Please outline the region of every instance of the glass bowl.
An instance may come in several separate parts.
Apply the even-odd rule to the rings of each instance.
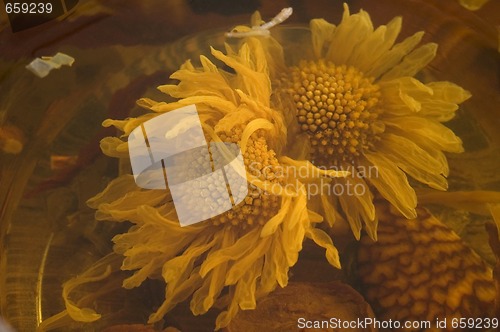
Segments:
[[[300,54],[309,35],[306,25],[311,18],[323,17],[331,22],[339,22],[342,11],[340,1],[244,1],[237,5],[227,1],[123,2],[82,1],[66,16],[28,30],[12,33],[5,20],[0,27],[0,127],[24,147],[16,154],[0,152],[0,313],[17,331],[34,331],[42,320],[64,309],[60,286],[112,250],[111,236],[125,230],[125,226],[96,222],[86,200],[102,190],[123,165],[102,155],[99,148],[99,139],[116,133],[100,125],[105,118],[122,118],[142,112],[134,103],[141,97],[165,99],[154,87],[169,82],[169,75],[188,59],[196,61],[200,54],[209,54],[209,46],[223,50],[225,40],[233,44],[239,41],[225,39],[224,32],[239,24],[247,24],[252,10],[259,9],[264,18],[270,18],[287,6],[294,6],[294,14],[287,23],[272,30],[273,35],[287,46],[287,54]],[[433,41],[440,45],[436,59],[420,74],[422,80],[446,80],[455,82],[471,92],[473,97],[462,105],[455,119],[447,124],[463,139],[466,153],[450,156],[450,190],[500,190],[500,83],[500,59],[496,26],[500,24],[500,3],[491,1],[478,11],[470,12],[453,0],[387,0],[377,1],[349,1],[352,13],[362,8],[369,12],[375,25],[387,23],[392,17],[400,15],[404,18],[401,38],[421,30],[427,31],[423,42]],[[99,299],[96,307],[107,314],[96,324],[73,324],[69,328],[75,330],[100,330],[114,324],[143,323],[152,309],[162,298],[155,291],[157,285],[153,281],[134,291],[122,291],[117,283],[108,285],[114,295]],[[494,256],[487,243],[483,218],[438,209],[434,211],[489,263],[494,264]],[[323,263],[318,254],[306,247],[303,260],[292,271],[297,280],[316,281],[327,275],[336,276],[340,274]],[[54,70],[45,78],[36,77],[24,67],[36,57],[53,55],[61,51],[75,58],[75,65]],[[214,317],[193,318],[180,309],[174,318],[190,327],[201,326]],[[310,274],[312,266],[319,272]]]

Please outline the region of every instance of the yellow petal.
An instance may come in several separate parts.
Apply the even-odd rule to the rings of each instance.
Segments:
[[[247,172],[247,181],[256,187],[260,189],[266,193],[271,194],[278,196],[285,197],[294,197],[298,195],[296,188],[298,186],[291,184],[286,184],[283,186],[277,183],[273,183],[269,181],[263,181],[259,178]]]
[[[446,102],[438,100],[429,100],[425,101],[422,101],[421,106],[421,110],[420,115],[436,120],[440,122],[446,122],[454,118],[456,111],[459,108],[457,104],[449,102]]]
[[[318,245],[326,249],[326,257],[329,263],[333,266],[337,268],[341,268],[340,259],[339,254],[332,241],[330,237],[327,233],[322,230],[315,228],[311,228],[306,231],[306,236],[314,241]]]
[[[133,220],[137,220],[136,213],[137,215],[137,208],[143,205],[155,205],[160,203],[170,195],[166,190],[139,190],[129,192],[118,199],[109,203],[103,203],[98,206],[98,213],[96,213],[96,219],[101,220],[110,218],[116,221]]]
[[[462,142],[460,138],[455,135],[454,132],[442,124],[436,121],[422,117],[416,116],[408,116],[404,117],[387,117],[383,120],[387,128],[396,133],[402,136],[404,136],[421,146],[427,144],[444,151],[458,153],[463,152]]]
[[[195,70],[195,68],[192,63],[191,60],[187,59],[189,60],[187,60],[181,65],[179,69],[194,70]]]
[[[446,177],[448,177],[449,173],[449,167],[447,158],[443,151],[436,147],[431,141],[421,140],[419,141],[415,140],[415,142],[435,159],[438,160],[439,164],[443,167],[439,171]]]
[[[158,90],[175,98],[184,98],[194,96],[206,95],[209,96],[218,96],[234,103],[236,103],[236,96],[228,81],[224,75],[218,71],[214,64],[204,57],[199,57],[204,67],[200,69],[190,70],[179,70],[170,76],[173,79],[181,81],[177,84],[173,85],[162,85],[158,87]]]
[[[307,160],[295,160],[285,156],[279,158],[280,162],[285,165],[291,166],[291,169],[297,174],[292,174],[296,177],[302,177],[301,175],[302,173],[307,174],[308,178],[327,177],[345,177],[351,174],[347,171],[342,171],[330,170],[317,167]]]
[[[193,266],[194,260],[198,258],[202,254],[208,250],[215,244],[213,242],[209,242],[209,243],[202,246],[195,246],[191,245],[190,250],[186,250],[182,255],[173,258],[164,263],[162,269],[162,273],[163,279],[167,282],[169,287],[172,288],[181,283],[188,278],[191,273]]]
[[[369,76],[377,78],[401,62],[401,60],[417,46],[420,42],[423,36],[424,32],[418,32],[413,35],[407,38],[402,42],[397,44],[390,50],[380,57],[365,74]]]
[[[437,50],[437,44],[433,43],[428,43],[416,49],[403,58],[404,59],[381,77],[381,81],[385,80],[389,80],[400,77],[407,76],[414,76],[429,63],[433,60],[436,54]]]
[[[359,212],[358,211],[355,206],[357,200],[353,197],[349,195],[339,195],[339,199],[340,205],[345,214],[353,234],[358,241],[360,239],[362,224]]]
[[[269,130],[271,130],[275,128],[273,124],[269,121],[265,119],[260,118],[252,121],[246,125],[241,137],[241,144],[240,142],[242,154],[245,154],[247,147],[248,140],[252,134],[256,131],[260,129]]]
[[[108,127],[113,126],[120,130],[124,132],[124,135],[129,135],[135,128],[139,126],[143,123],[157,116],[158,115],[153,113],[151,114],[146,114],[141,116],[137,118],[128,118],[125,120],[116,120],[108,119],[102,122],[103,127]]]
[[[350,58],[356,46],[365,39],[373,32],[373,26],[368,13],[362,10],[358,13],[350,16],[348,6],[344,3],[344,13],[342,21],[334,31],[331,39],[330,46],[326,55],[325,59],[329,60],[336,64],[351,64]]]
[[[299,253],[302,249],[302,245],[304,240],[305,232],[305,228],[303,223],[298,223],[293,227],[285,227],[282,231],[282,248],[283,248],[288,266],[292,266],[295,265],[298,259]],[[307,214],[305,208],[302,213],[306,218]],[[305,217],[302,216],[296,216],[301,219]]]
[[[216,325],[215,330],[218,330],[227,326],[230,322],[236,315],[238,311],[238,302],[234,301],[229,305],[228,310],[224,311],[217,316],[216,321]],[[234,297],[236,294],[231,294],[229,295]]]
[[[200,60],[203,70],[206,72],[215,73],[219,73],[219,71],[216,65],[205,56],[203,55],[200,56]]]
[[[100,147],[103,153],[108,156],[118,158],[129,158],[128,143],[116,137],[104,137],[100,142]]]
[[[275,244],[273,253],[274,253],[273,257],[276,281],[280,287],[286,287],[288,283],[288,277],[289,267],[285,253],[283,249],[283,245],[284,245],[282,237],[279,231],[273,239],[274,244]]]
[[[276,265],[277,267],[276,261],[279,254],[278,251],[280,248],[279,238],[275,238],[270,247],[268,251],[264,256],[264,260],[260,282],[259,289],[262,294],[266,294],[273,290],[277,286]]]
[[[366,38],[360,42],[354,50],[349,61],[349,63],[365,73],[367,73],[382,56],[384,56],[393,45],[401,29],[402,21],[402,17],[396,17],[387,24],[387,26],[384,25],[380,26]]]
[[[291,207],[292,199],[291,197],[282,197],[282,204],[280,209],[277,214],[270,219],[262,228],[260,235],[262,237],[267,237],[275,233],[280,224],[282,223],[290,208]]]
[[[442,122],[448,121],[455,116],[455,112],[458,108],[458,104],[470,98],[471,93],[454,84],[449,82],[434,82],[427,84],[427,87],[431,88],[433,92],[432,96],[423,97],[421,100],[422,106],[421,113],[422,115],[436,120]]]
[[[286,128],[284,124],[283,115],[274,109],[270,108],[268,105],[269,103],[264,104],[244,93],[240,90],[236,90],[240,98],[240,104],[244,105],[250,109],[254,114],[254,118],[261,118],[266,119],[273,123],[274,127],[268,129],[270,130],[273,129],[273,135],[286,135]],[[285,141],[286,137],[279,139]]]
[[[214,127],[214,131],[218,133],[223,132],[229,132],[238,124],[243,124],[248,123],[255,119],[256,115],[253,109],[249,108],[245,106],[240,106],[235,112],[231,112],[226,115],[220,120],[217,123]],[[240,143],[241,147],[246,149],[246,143]]]
[[[250,23],[251,21],[251,26],[259,26],[265,22],[262,19],[259,11],[255,11],[252,15],[251,18]]]
[[[261,258],[251,266],[248,266],[248,272],[239,281],[235,288],[233,299],[233,303],[237,303],[239,307],[243,310],[248,310],[255,309],[256,305],[256,289],[257,279],[261,274],[261,270],[260,266],[262,266],[263,259]]]
[[[107,203],[117,200],[121,198],[124,192],[136,191],[138,188],[132,175],[123,175],[111,181],[104,190],[95,196],[91,198],[86,202],[88,206],[96,210],[100,204]]]
[[[136,270],[131,277],[128,278],[123,281],[122,287],[126,289],[131,289],[139,286],[149,277],[153,276],[157,276],[159,271],[158,267],[163,263],[163,258],[155,255],[157,253],[149,253],[144,255],[143,262],[138,262],[136,267],[132,269],[125,265],[129,265],[131,266],[135,264],[127,264],[124,259],[124,265],[122,265],[122,270]],[[152,255],[157,256],[151,260]]]
[[[212,48],[212,55],[233,69],[237,72],[237,77],[240,82],[237,87],[241,89],[246,94],[265,105],[269,107],[269,103],[271,92],[271,86],[268,73],[261,61],[265,61],[265,56],[260,53],[259,62],[249,67],[250,63],[242,63],[242,59],[234,59],[223,54],[223,53]],[[248,56],[249,51],[248,48],[248,44],[244,44],[239,52],[243,56]],[[260,58],[262,56],[264,56],[264,60]],[[251,61],[250,59],[246,59],[247,61]]]
[[[203,285],[193,294],[192,300],[190,306],[191,310],[194,315],[204,314],[213,306],[214,302],[223,290],[229,263],[226,262],[218,265],[211,271],[209,273],[204,279]],[[226,247],[233,244],[236,238],[236,233],[229,229],[225,229],[223,232],[224,234],[219,247]],[[213,248],[212,251],[218,250],[219,248]]]
[[[439,171],[444,168],[440,163],[440,161],[435,159],[423,149],[413,142],[404,137],[386,133],[378,147],[378,152],[383,154],[405,172],[418,181],[428,185],[435,189],[442,190],[446,190],[448,186],[446,179]]]
[[[496,221],[498,211],[496,206],[500,203],[500,192],[488,191],[473,191],[441,192],[429,189],[422,188],[417,190],[418,200],[419,198],[419,204],[440,204],[455,209],[469,211],[473,213],[488,216],[492,214]]]
[[[298,223],[302,225],[306,220],[308,223],[307,203],[307,199],[306,192],[305,188],[300,190],[299,191],[299,195],[293,198],[293,203],[292,201],[293,206],[288,210],[288,214],[286,220],[285,228],[289,230],[296,227]]]
[[[396,207],[406,218],[411,219],[416,218],[416,213],[415,208],[417,204],[417,200],[413,188],[409,185],[408,180],[404,172],[399,169],[394,163],[378,153],[366,153],[365,157],[372,165],[360,160],[360,164],[365,167],[375,166],[378,170],[377,175],[366,179],[371,182],[385,199],[386,199]]]
[[[330,202],[331,198],[326,195],[320,195],[320,197],[324,213],[324,216],[327,222],[330,227],[334,227],[333,226],[336,220],[336,213],[335,215],[336,210],[332,203]]]
[[[186,300],[201,284],[202,280],[198,272],[199,268],[196,268],[190,276],[181,284],[176,287],[171,287],[167,286],[166,298],[162,304],[155,313],[151,314],[148,320],[148,324],[152,324],[159,321],[163,319],[166,314],[175,307],[175,305]]]
[[[195,104],[200,111],[200,105],[204,105],[210,108],[215,109],[224,114],[236,111],[237,107],[234,103],[226,99],[215,96],[191,96],[183,99],[175,103],[171,103],[164,105],[160,105],[152,110],[159,112],[165,112],[169,111],[185,106]],[[199,112],[200,117],[203,123],[202,114],[203,113]]]
[[[310,26],[312,38],[312,42],[314,54],[317,58],[323,58],[326,51],[331,42],[333,34],[335,30],[335,25],[331,24],[323,19],[314,19],[310,21]]]
[[[205,277],[207,273],[211,270],[216,266],[222,263],[232,260],[238,260],[254,248],[260,239],[259,234],[261,229],[255,228],[250,231],[238,239],[233,245],[226,247],[214,252],[209,254],[201,266],[200,273],[202,277]]]
[[[471,97],[471,93],[468,91],[453,83],[445,81],[439,82],[432,82],[425,85],[433,90],[433,98],[444,101],[459,104],[463,102]]]
[[[254,264],[256,262],[264,256],[264,255],[269,249],[271,242],[270,238],[261,238],[249,253],[235,261],[229,269],[228,273],[225,277],[225,285],[232,285],[240,281],[247,274],[252,272],[251,268]]]
[[[322,222],[323,221],[323,217],[319,214],[313,211],[309,210],[308,211],[308,218],[311,224],[318,223]]]
[[[361,221],[365,222],[369,234],[372,238],[376,237],[376,228],[374,223],[375,219],[375,207],[373,203],[373,195],[363,179],[355,175],[342,179],[336,179],[335,182],[344,186],[345,190],[351,190],[351,193],[347,192],[344,194],[338,196],[343,211],[344,211],[354,235],[359,241],[361,229]]]
[[[412,77],[402,77],[388,81],[380,82],[381,90],[384,102],[384,112],[387,113],[397,115],[409,115],[412,113],[420,112],[422,107],[421,100],[432,95],[433,90],[422,83],[418,80]]]
[[[97,282],[105,279],[110,276],[112,272],[119,270],[121,259],[118,255],[111,253],[99,260],[83,273],[76,277],[71,279],[63,284],[63,289],[62,294],[68,315],[75,321],[90,322],[100,319],[101,315],[96,313],[95,311],[89,308],[79,308],[74,301],[70,299],[70,295],[75,289],[84,284]]]

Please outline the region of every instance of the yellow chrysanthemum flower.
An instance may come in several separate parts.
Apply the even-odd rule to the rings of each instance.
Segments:
[[[296,263],[304,238],[309,238],[326,249],[326,257],[333,266],[340,266],[338,254],[328,234],[314,226],[324,218],[306,207],[320,203],[320,211],[331,226],[337,218],[346,218],[358,239],[364,221],[369,235],[375,239],[377,222],[373,198],[378,193],[391,203],[407,218],[414,218],[417,199],[406,175],[435,189],[446,190],[448,167],[444,152],[462,152],[461,140],[440,122],[452,119],[459,104],[471,95],[450,82],[423,83],[413,77],[434,58],[437,46],[431,43],[416,48],[423,36],[420,32],[395,45],[401,26],[401,19],[397,18],[375,30],[368,14],[364,11],[351,15],[346,4],[342,22],[337,27],[321,19],[311,20],[311,57],[305,48],[303,61],[294,65],[285,65],[282,47],[260,30],[252,37],[246,38],[237,50],[227,46],[225,54],[212,48],[212,55],[232,71],[222,70],[206,57],[200,57],[201,68],[187,62],[172,76],[179,84],[158,87],[161,91],[178,100],[174,102],[158,102],[148,99],[141,99],[138,104],[152,111],[136,118],[104,121],[104,126],[114,126],[124,132],[122,137],[107,137],[101,143],[101,149],[109,156],[128,159],[128,144],[124,139],[139,125],[159,115],[195,103],[208,141],[237,143],[242,151],[249,183],[249,195],[234,209],[204,222],[186,227],[180,227],[170,193],[166,190],[149,190],[138,188],[131,175],[122,175],[110,183],[104,191],[89,201],[89,205],[97,210],[96,219],[133,223],[128,232],[115,237],[114,255],[109,258],[116,266],[116,257],[124,256],[122,270],[135,272],[122,283],[125,288],[137,287],[147,279],[162,279],[166,282],[165,301],[149,319],[150,323],[158,321],[177,304],[191,297],[191,310],[196,315],[204,313],[216,305],[227,309],[217,317],[216,328],[225,327],[240,309],[255,309],[256,299],[269,293],[278,285],[284,287],[288,281],[288,269]],[[109,268],[104,274],[90,273],[65,284],[66,315],[78,321],[94,321],[100,316],[91,309],[80,310],[70,299],[72,290],[81,284],[109,276]],[[362,192],[323,195],[323,187],[363,188]],[[234,30],[251,36],[255,29],[241,26]],[[253,27],[261,25],[259,14],[252,17]],[[309,190],[314,187],[320,190],[316,196]],[[107,259],[96,264],[106,267]],[[192,170],[198,166],[193,159]],[[218,195],[209,190],[206,195]]]
[[[157,322],[176,305],[192,296],[191,309],[194,315],[204,314],[217,303],[227,310],[218,315],[216,329],[226,326],[239,310],[253,309],[256,305],[256,299],[269,293],[278,285],[284,288],[287,284],[289,268],[295,264],[305,238],[309,238],[326,249],[326,257],[333,266],[340,267],[338,253],[326,232],[313,227],[323,218],[307,208],[307,199],[304,185],[288,174],[278,160],[276,151],[281,151],[286,140],[286,131],[282,114],[270,106],[271,87],[264,47],[258,39],[250,38],[236,51],[227,46],[227,55],[213,49],[211,54],[235,72],[231,73],[220,69],[204,55],[200,58],[202,66],[198,68],[187,62],[171,77],[180,81],[177,85],[159,86],[160,90],[179,100],[169,103],[143,99],[138,103],[152,111],[139,117],[122,120],[105,120],[104,126],[114,126],[124,132],[123,137],[109,137],[102,140],[101,147],[106,155],[128,159],[128,144],[124,139],[140,124],[164,113],[186,105],[196,104],[206,136],[210,141],[236,143],[240,146],[247,172],[249,192],[243,202],[231,210],[204,222],[184,227],[180,226],[169,190],[150,190],[138,188],[132,175],[122,175],[110,183],[106,189],[87,203],[97,210],[96,219],[120,222],[130,221],[133,225],[128,232],[114,237],[114,253],[124,256],[121,270],[135,272],[122,283],[126,289],[137,287],[148,278],[162,278],[166,283],[165,300],[155,313],[150,316],[149,323]],[[64,292],[69,316],[78,321],[94,321],[101,316],[89,309],[79,311],[71,300],[71,290],[81,284],[108,276],[91,273],[66,283]],[[207,195],[217,196],[217,192],[208,188]],[[194,160],[191,166],[195,170],[198,161]],[[343,175],[329,171],[328,176]]]
[[[301,139],[295,140],[295,144],[309,147],[303,149],[300,158],[309,159],[318,167],[351,171],[352,176],[336,179],[329,186],[339,186],[342,190],[332,191],[331,200],[324,195],[318,196],[328,222],[333,224],[336,214],[332,207],[339,205],[355,236],[359,238],[363,220],[370,235],[376,239],[376,217],[373,202],[374,193],[378,193],[390,202],[407,218],[416,218],[417,197],[406,175],[435,189],[446,190],[449,170],[444,152],[463,152],[461,140],[449,129],[441,123],[454,117],[457,105],[470,97],[469,93],[458,86],[449,82],[422,83],[414,76],[435,57],[437,44],[430,43],[417,47],[424,33],[419,32],[399,43],[394,44],[401,30],[402,19],[398,16],[387,24],[374,29],[369,14],[364,11],[351,15],[346,4],[342,21],[337,27],[322,19],[312,19],[310,26],[313,56],[291,66],[277,78],[277,89],[281,91],[279,102],[285,110],[289,110],[297,117],[296,132],[302,132]]]

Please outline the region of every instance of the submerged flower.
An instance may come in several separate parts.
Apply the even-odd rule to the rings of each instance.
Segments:
[[[376,239],[376,217],[373,202],[374,194],[378,193],[390,202],[407,218],[414,218],[417,201],[415,193],[408,180],[407,176],[438,190],[447,190],[448,163],[443,152],[463,152],[461,140],[442,123],[454,117],[458,104],[469,98],[471,94],[451,82],[434,82],[426,84],[413,77],[432,60],[436,54],[437,44],[430,43],[417,47],[424,33],[419,32],[399,43],[395,43],[401,29],[402,18],[396,17],[387,24],[374,29],[368,13],[364,11],[351,15],[346,4],[342,21],[337,27],[321,19],[312,20],[310,25],[313,55],[290,67],[278,77],[276,85],[280,92],[279,103],[295,115],[297,120],[296,131],[303,134],[295,144],[306,146],[300,157],[310,159],[318,168],[350,170],[353,176],[334,180],[330,185],[354,186],[359,189],[354,193],[339,193],[331,201],[321,196],[321,203],[328,221],[333,224],[336,215],[330,211],[338,202],[357,239],[360,235],[361,221],[365,221],[367,230],[372,237]]]
[[[152,111],[138,117],[124,120],[105,120],[104,126],[114,126],[123,131],[125,138],[140,124],[157,116],[185,105],[196,104],[205,135],[210,142],[237,143],[241,150],[246,168],[249,192],[244,201],[229,211],[205,221],[185,227],[180,226],[169,190],[150,190],[138,188],[132,175],[122,175],[110,183],[106,189],[87,203],[97,210],[96,219],[120,222],[129,221],[134,225],[127,232],[114,237],[114,252],[124,256],[122,270],[135,272],[122,283],[125,288],[137,287],[149,278],[162,278],[166,284],[164,301],[155,313],[150,316],[149,323],[157,322],[176,305],[192,296],[190,308],[195,315],[206,313],[211,307],[227,308],[217,317],[216,328],[225,327],[240,309],[253,309],[256,305],[256,299],[269,293],[278,285],[282,287],[287,285],[289,268],[295,264],[305,238],[309,238],[326,249],[326,257],[332,265],[340,267],[338,254],[330,238],[325,232],[314,227],[323,218],[307,208],[307,199],[304,185],[288,174],[278,160],[278,155],[286,140],[286,130],[282,114],[270,106],[271,84],[264,48],[259,40],[253,38],[246,41],[237,51],[227,47],[227,55],[214,49],[211,54],[235,72],[231,73],[220,69],[204,56],[200,58],[202,67],[195,67],[188,61],[171,77],[180,81],[177,85],[163,85],[158,89],[179,100],[169,103],[143,99],[138,103]],[[102,150],[109,156],[128,158],[128,143],[117,137],[108,137],[101,141]],[[100,317],[95,314],[86,316],[85,311],[77,312],[67,311],[73,319],[91,321]],[[216,202],[218,198],[218,192],[209,187],[201,189]],[[195,172],[199,162],[194,158],[186,172]],[[330,171],[329,176],[340,175]],[[73,288],[79,282],[71,282]]]
[[[124,120],[105,120],[104,126],[114,126],[124,132],[123,137],[108,137],[101,141],[101,149],[109,156],[128,159],[128,144],[124,139],[139,125],[162,114],[195,103],[207,141],[239,144],[245,162],[249,193],[242,203],[231,210],[203,222],[185,227],[180,226],[170,192],[166,190],[148,190],[137,187],[131,175],[122,175],[110,183],[104,191],[89,201],[89,205],[97,210],[96,219],[133,223],[128,232],[114,237],[114,253],[125,256],[121,269],[135,272],[122,283],[125,288],[137,287],[147,279],[163,279],[166,283],[164,303],[149,318],[150,323],[158,321],[177,304],[191,298],[191,310],[196,316],[216,307],[227,309],[217,317],[216,328],[225,327],[240,309],[255,309],[257,299],[269,293],[278,285],[283,287],[287,284],[289,268],[295,264],[305,238],[309,238],[326,249],[326,257],[333,266],[340,266],[338,254],[328,234],[314,226],[324,218],[307,208],[311,186],[353,185],[364,190],[354,195],[318,195],[324,217],[331,224],[340,217],[347,219],[358,238],[363,220],[371,237],[376,238],[376,219],[373,201],[374,193],[379,193],[409,219],[415,216],[416,196],[405,174],[436,189],[447,189],[448,164],[442,151],[462,152],[461,141],[441,123],[453,117],[458,105],[470,96],[466,91],[448,82],[422,83],[413,76],[431,61],[435,54],[436,44],[427,44],[415,49],[423,34],[418,33],[394,45],[401,28],[401,19],[397,18],[375,30],[366,11],[351,15],[346,5],[342,23],[337,27],[322,20],[311,21],[312,57],[304,50],[304,60],[292,66],[285,66],[282,47],[271,37],[247,37],[237,50],[226,45],[226,54],[212,48],[212,55],[231,70],[222,70],[206,57],[200,57],[201,68],[187,62],[171,76],[180,83],[158,87],[161,91],[178,100],[174,102],[157,102],[146,98],[138,103],[151,111],[141,116]],[[85,316],[87,311],[75,313],[73,306],[70,317],[81,321],[98,319],[98,315]],[[253,29],[240,26],[232,32],[244,36]],[[216,201],[219,197],[217,191],[207,188],[206,194]],[[196,172],[197,162],[194,158],[187,172]],[[254,14],[252,26],[261,26],[260,17]],[[376,175],[365,171],[376,167]]]

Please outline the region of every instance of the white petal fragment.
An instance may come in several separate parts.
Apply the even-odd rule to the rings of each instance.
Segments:
[[[51,70],[55,69],[59,69],[63,65],[68,66],[72,66],[75,60],[74,58],[68,55],[60,52],[53,56],[42,56],[44,57],[34,59],[31,63],[25,67],[37,76],[41,78],[45,77],[49,74]]]

